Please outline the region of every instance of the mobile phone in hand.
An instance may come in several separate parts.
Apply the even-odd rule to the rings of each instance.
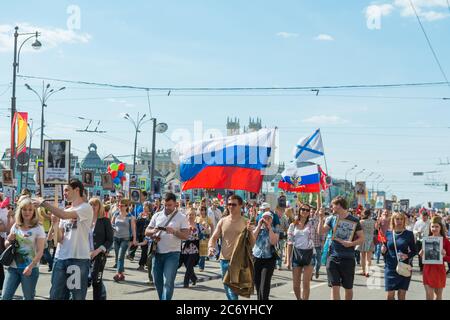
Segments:
[[[166,231],[166,227],[157,227],[158,230]]]

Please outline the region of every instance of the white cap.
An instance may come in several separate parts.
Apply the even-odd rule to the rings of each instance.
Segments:
[[[268,212],[263,213],[262,217],[269,216],[272,218],[273,218],[273,217],[272,213],[268,211]]]
[[[264,210],[266,209],[270,209],[270,204],[269,204],[266,202],[265,202],[261,204],[260,209]]]

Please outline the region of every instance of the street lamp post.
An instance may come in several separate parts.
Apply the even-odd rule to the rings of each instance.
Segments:
[[[139,112],[137,115],[137,121],[135,121],[131,118],[129,114],[127,114],[129,113],[125,114],[124,118],[130,121],[133,125],[135,129],[135,138],[134,145],[133,164],[133,175],[135,174],[136,162],[137,141],[138,133],[140,132],[140,128],[143,123],[143,119],[147,116],[146,115],[145,113],[140,119],[139,116]]]
[[[345,175],[345,179],[343,180],[345,180],[344,184],[345,188],[344,187],[345,191],[345,196],[347,196],[347,174],[356,168],[357,168],[357,165],[354,165],[353,167],[346,171]]]
[[[29,167],[31,159],[32,141],[33,136],[35,135],[37,131],[41,129],[42,128],[38,128],[33,131],[33,122],[31,122],[31,127],[29,123],[28,125],[28,129],[30,140],[29,140],[28,159],[26,173],[26,177],[25,188],[28,188],[29,171]]]
[[[152,118],[152,153],[150,181],[150,188],[151,198],[153,201],[154,195],[154,179],[155,165],[155,161],[156,137],[156,130],[157,120],[156,118]]]
[[[50,84],[45,85],[44,80],[43,82],[42,91],[42,95],[39,95],[39,93],[27,84],[25,84],[25,87],[29,90],[35,93],[37,97],[38,97],[41,103],[41,124],[40,131],[41,129],[40,146],[40,154],[41,160],[43,157],[43,147],[44,129],[45,125],[44,124],[44,108],[47,107],[47,102],[50,97],[54,94],[61,91],[67,89],[64,87],[62,87],[55,91],[54,89],[50,89]]]
[[[14,47],[13,70],[12,95],[11,100],[11,134],[13,133],[14,124],[14,118],[16,111],[16,77],[19,70],[20,52],[24,44],[29,40],[33,38],[36,38],[32,45],[33,49],[39,49],[42,45],[37,38],[40,34],[39,32],[29,33],[18,33],[19,27],[16,25],[14,35]],[[15,137],[11,136],[11,152],[10,167],[14,176],[15,170],[15,159],[16,155],[15,148]],[[25,35],[32,35],[21,43],[19,49],[17,49],[18,43],[18,37]]]

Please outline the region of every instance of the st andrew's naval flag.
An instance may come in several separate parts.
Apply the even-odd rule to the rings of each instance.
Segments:
[[[189,144],[179,143],[176,148],[180,158],[180,174],[182,182],[182,190],[197,189],[220,189],[243,190],[255,193],[259,193],[263,179],[263,170],[268,166],[270,157],[274,147],[275,129],[262,129],[258,131],[246,134],[231,136],[199,141]]]
[[[317,129],[312,135],[300,139],[296,146],[294,150],[294,158],[293,162],[305,162],[318,157],[324,156],[324,150],[321,136],[320,129]]]
[[[319,193],[321,189],[322,190],[326,190],[328,188],[327,179],[327,175],[323,171],[319,165],[313,165],[297,168],[295,164],[291,164],[282,172],[282,178],[278,186],[279,188],[289,192],[315,193]]]

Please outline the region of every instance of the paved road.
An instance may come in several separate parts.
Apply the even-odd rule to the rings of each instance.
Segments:
[[[145,283],[147,279],[147,272],[137,271],[138,262],[126,260],[126,281],[117,284],[112,279],[116,271],[112,268],[114,259],[109,257],[104,274],[104,279],[109,300],[157,300],[157,294],[153,287]],[[176,280],[176,285],[173,300],[226,300],[222,284],[219,263],[215,261],[207,261],[205,271],[201,272],[196,271],[199,278],[197,285],[187,289],[183,288],[184,267],[180,268]],[[383,272],[383,265],[381,264],[375,267],[375,274],[368,278],[359,275],[355,275],[354,294],[354,300],[385,300]],[[292,275],[290,270],[276,270],[272,280],[271,300],[294,300],[295,298],[292,288]],[[325,267],[321,268],[319,279],[312,281],[310,300],[328,300],[330,296],[330,290],[327,285]],[[409,291],[406,299],[413,300],[425,300],[425,293],[419,271],[415,268]],[[50,274],[47,270],[47,266],[41,266],[36,299],[48,299],[50,286]],[[450,299],[450,289],[446,288],[444,292],[444,299]],[[20,288],[16,293],[18,299],[22,298]],[[92,288],[88,292],[88,299],[92,299]],[[361,270],[359,265],[356,270],[358,274]],[[257,296],[252,296],[251,300],[255,300]]]

